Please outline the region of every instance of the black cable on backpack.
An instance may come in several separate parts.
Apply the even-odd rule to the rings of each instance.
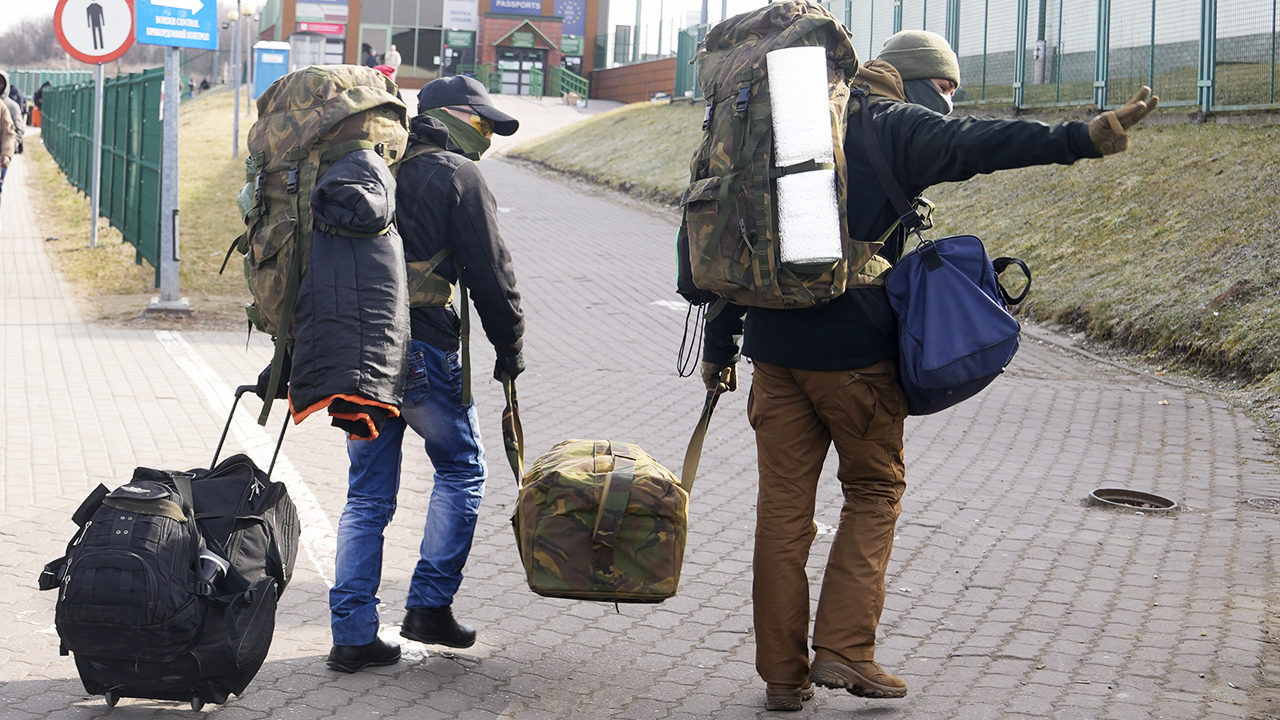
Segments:
[[[677,360],[677,372],[679,377],[688,377],[694,374],[699,366],[705,329],[706,304],[696,305],[690,302],[686,315],[684,330]],[[695,324],[691,332],[690,327],[691,319]]]

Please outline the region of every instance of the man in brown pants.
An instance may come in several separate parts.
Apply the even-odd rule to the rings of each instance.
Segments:
[[[896,378],[897,326],[883,287],[884,274],[865,269],[844,293],[826,305],[798,311],[728,306],[707,323],[702,375],[708,389],[735,390],[739,346],[755,365],[747,415],[756,433],[759,472],[753,594],[757,670],[767,686],[766,705],[770,710],[800,710],[816,684],[875,699],[904,697],[907,683],[883,669],[875,660],[875,636],[885,598],[885,575],[904,489],[903,426],[908,407]],[[960,79],[957,58],[943,37],[926,31],[902,31],[887,40],[878,59],[861,66],[854,83],[869,88],[871,125],[892,173],[909,197],[916,197],[934,183],[963,181],[979,173],[1042,164],[1065,164],[1123,151],[1129,142],[1125,131],[1157,105],[1145,87],[1126,104],[1086,122],[1069,122],[1051,126],[1037,121],[948,117]],[[900,259],[906,238],[865,150],[860,124],[849,123],[845,144],[849,229],[855,240],[884,240],[877,263]],[[812,638],[813,662],[808,655],[809,589],[805,566],[816,531],[813,519],[817,485],[828,450],[834,442],[844,503],[823,578]]]

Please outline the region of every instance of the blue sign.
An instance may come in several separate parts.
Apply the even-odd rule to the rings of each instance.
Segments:
[[[202,49],[217,49],[218,21],[216,0],[136,0],[136,39],[138,43],[156,45]]]
[[[506,13],[528,15],[541,15],[542,4],[541,0],[491,0],[490,11],[496,13]]]
[[[585,36],[585,4],[584,0],[555,0],[554,14],[563,18],[562,34],[568,36]]]

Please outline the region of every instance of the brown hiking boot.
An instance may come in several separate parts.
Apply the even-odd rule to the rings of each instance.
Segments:
[[[766,693],[766,710],[797,711],[802,709],[804,701],[812,699],[814,695],[814,689],[812,683],[807,683],[799,687],[768,683]]]
[[[904,681],[886,672],[875,661],[856,661],[847,663],[827,660],[813,662],[809,677],[814,684],[830,688],[842,688],[856,696],[872,698],[899,698],[907,695],[907,688]]]

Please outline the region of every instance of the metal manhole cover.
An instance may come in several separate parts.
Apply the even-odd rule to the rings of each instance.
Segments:
[[[1097,503],[1112,507],[1119,507],[1154,512],[1166,512],[1176,510],[1178,506],[1173,500],[1154,494],[1122,488],[1100,488],[1090,492],[1090,498]]]
[[[1280,499],[1272,498],[1252,498],[1246,501],[1251,506],[1261,509],[1274,512],[1280,511]]]

